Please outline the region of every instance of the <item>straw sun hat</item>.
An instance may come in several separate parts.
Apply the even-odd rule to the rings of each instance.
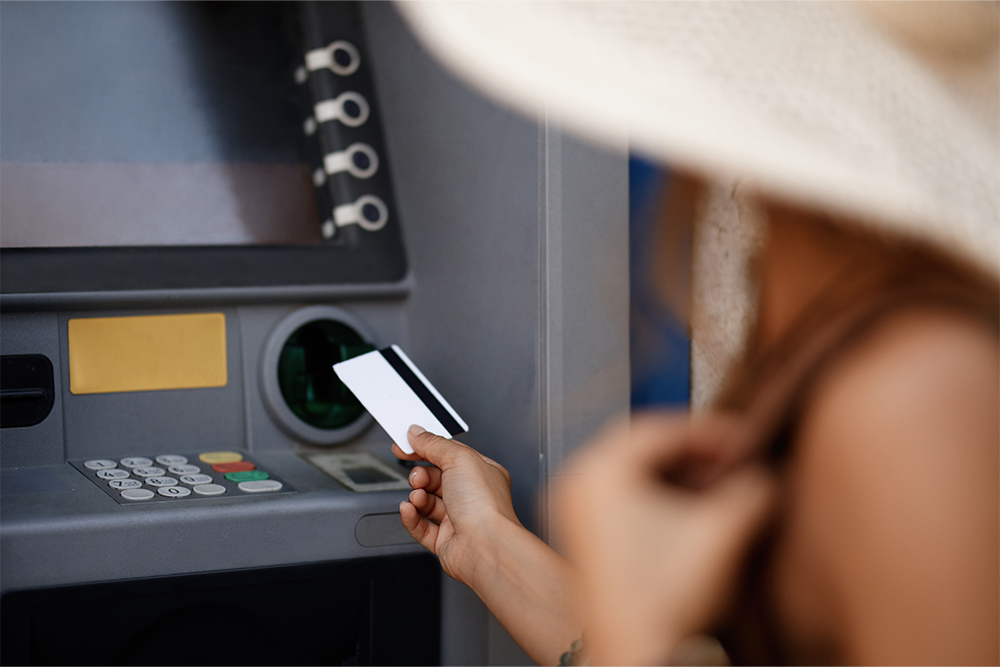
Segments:
[[[1000,276],[1000,13],[996,2],[523,2],[434,2],[399,2],[399,10],[428,49],[459,76],[497,100],[531,116],[544,112],[568,129],[597,141],[616,142],[626,135],[632,149],[723,183],[738,179],[760,191],[846,217],[878,230],[924,241],[995,276]],[[697,247],[694,270],[697,301],[699,263]],[[698,356],[698,322],[695,318],[695,352]],[[698,358],[693,360],[697,392]],[[722,337],[739,338],[732,330]]]

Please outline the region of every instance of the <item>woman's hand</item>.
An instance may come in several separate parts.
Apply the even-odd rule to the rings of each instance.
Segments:
[[[408,456],[395,444],[392,452],[401,459],[427,461],[438,467],[416,467],[410,473],[411,495],[400,506],[401,521],[410,534],[421,544],[438,555],[446,573],[473,589],[523,649],[539,664],[558,664],[560,655],[582,634],[574,598],[575,580],[573,570],[565,560],[519,523],[512,506],[509,474],[501,465],[458,442],[434,435],[414,425],[407,437],[415,453]]]
[[[413,425],[407,435],[415,454],[406,454],[394,443],[393,452],[399,459],[431,462],[435,467],[415,466],[408,477],[413,492],[400,506],[401,522],[415,540],[438,556],[446,573],[459,581],[472,586],[476,566],[482,562],[481,553],[504,521],[520,526],[513,508],[510,489],[511,479],[507,469],[464,444],[435,435]]]
[[[587,647],[593,664],[664,664],[684,638],[706,631],[721,613],[742,566],[745,553],[773,504],[774,484],[763,467],[746,465],[728,472],[732,424],[718,420],[695,422],[681,415],[646,415],[606,430],[570,467],[556,491],[556,516],[566,554],[577,570]]]

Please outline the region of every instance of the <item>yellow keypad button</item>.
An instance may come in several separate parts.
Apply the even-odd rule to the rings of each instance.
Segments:
[[[199,454],[199,460],[205,463],[212,464],[238,462],[243,460],[242,454],[236,452],[226,451],[221,451],[219,452],[207,452]]]

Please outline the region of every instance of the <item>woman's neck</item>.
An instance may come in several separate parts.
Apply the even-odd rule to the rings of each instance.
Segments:
[[[863,251],[844,234],[819,215],[776,204],[765,204],[768,225],[768,238],[759,263],[760,295],[758,322],[758,342],[766,347],[777,341],[809,305],[863,255]]]

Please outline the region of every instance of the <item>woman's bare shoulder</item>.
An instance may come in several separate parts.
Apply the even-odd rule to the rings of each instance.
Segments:
[[[916,430],[927,435],[926,428],[946,428],[953,433],[973,436],[980,432],[996,434],[1000,414],[1000,342],[997,331],[973,316],[941,308],[913,307],[893,313],[838,359],[822,378],[809,402],[807,421],[821,422],[824,432],[866,441],[894,432],[907,433]]]
[[[818,383],[808,400],[795,441],[792,478],[797,535],[814,555],[839,615],[846,660],[864,662],[961,663],[997,662],[1000,617],[1000,345],[996,330],[972,317],[942,309],[914,308],[896,312],[839,358]]]

